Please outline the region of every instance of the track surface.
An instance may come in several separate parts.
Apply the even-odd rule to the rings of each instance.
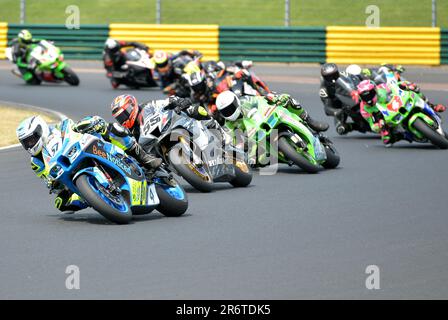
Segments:
[[[448,151],[441,151],[425,145],[401,143],[390,149],[385,149],[379,140],[370,135],[336,136],[333,126],[329,132],[342,156],[341,168],[312,175],[301,173],[299,169],[284,167],[274,176],[255,175],[251,188],[237,190],[223,183],[212,194],[199,194],[188,187],[190,204],[187,214],[180,218],[165,218],[157,213],[137,218],[132,225],[120,226],[108,224],[101,216],[89,209],[75,215],[62,215],[52,206],[53,196],[48,195],[45,187],[30,171],[27,153],[18,149],[0,151],[0,255],[0,298],[56,298],[235,299],[357,298],[366,299],[409,298],[448,298],[448,220],[446,187]],[[26,86],[6,70],[6,64],[0,63],[0,99],[37,105],[60,111],[76,119],[88,114],[98,114],[110,119],[108,106],[114,96],[127,91],[113,91],[101,72],[81,72],[81,87],[74,88],[63,85]],[[315,79],[305,84],[291,83],[291,78],[318,77],[318,66],[264,66],[258,68],[258,73],[276,81],[270,83],[274,90],[288,92],[298,97],[316,118],[325,119]],[[408,79],[426,83],[425,92],[437,102],[447,103],[446,69],[416,69],[408,71]],[[365,268],[369,265],[378,265],[381,271],[381,290],[365,289]],[[81,290],[65,289],[65,267],[76,264],[81,270]],[[157,90],[142,90],[133,92],[141,101],[162,96]],[[77,63],[73,66],[81,71],[86,65]]]

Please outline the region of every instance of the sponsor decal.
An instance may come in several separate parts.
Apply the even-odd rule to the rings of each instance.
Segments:
[[[95,143],[92,148],[92,152],[93,154],[108,160],[113,163],[124,171],[128,174],[130,175],[131,173],[131,168],[126,164],[118,158],[110,154],[105,152],[103,149],[100,148],[99,149]]]

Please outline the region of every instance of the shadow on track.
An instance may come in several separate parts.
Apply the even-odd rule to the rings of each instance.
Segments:
[[[119,225],[109,221],[97,213],[77,213],[69,214],[53,215],[49,215],[52,217],[56,217],[60,220],[67,222],[79,222],[92,224],[97,225],[104,225],[119,226]],[[163,219],[171,219],[168,217],[166,217],[156,211],[148,214],[142,215],[134,216],[129,224],[130,225],[137,223]],[[186,213],[180,217],[176,217],[176,219],[187,217],[191,216],[191,213]]]

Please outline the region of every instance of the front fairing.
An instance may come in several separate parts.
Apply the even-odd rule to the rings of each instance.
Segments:
[[[307,151],[303,153],[307,157],[311,157],[309,161],[324,161],[326,158],[325,151],[319,139],[318,135],[310,130],[297,115],[285,108],[273,105],[267,105],[265,106],[260,106],[248,113],[248,118],[243,120],[245,125],[248,139],[252,141],[253,145],[264,139],[268,145],[270,142],[270,137],[274,130],[278,130],[277,134],[281,134],[281,131],[287,131],[301,139],[307,146]],[[251,158],[255,156],[256,149],[254,147],[249,154]],[[280,160],[286,160],[281,158],[280,154]]]

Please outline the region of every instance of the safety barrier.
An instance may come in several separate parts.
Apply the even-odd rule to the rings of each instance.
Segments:
[[[441,54],[441,63],[444,64],[448,64],[448,29],[442,29],[441,32],[441,46],[440,50]]]
[[[81,29],[68,29],[63,25],[55,25],[35,24],[29,25],[13,24],[9,24],[8,33],[8,40],[15,38],[20,30],[27,29],[33,34],[33,38],[42,38],[48,40],[54,41],[55,45],[61,48],[62,51],[66,59],[101,59],[104,43],[108,36],[109,30],[108,25],[81,25]]]
[[[174,52],[184,49],[193,49],[202,52],[205,60],[220,60],[230,61],[244,59],[271,62],[312,62],[316,63],[333,62],[343,64],[357,63],[362,64],[377,64],[386,63],[435,65],[448,64],[448,29],[416,27],[385,27],[379,28],[349,27],[257,27],[202,25],[113,24],[107,25],[81,25],[81,29],[67,29],[64,25],[26,24],[9,24],[0,22],[0,59],[4,59],[7,42],[16,36],[21,29],[29,29],[35,38],[43,38],[54,41],[62,50],[67,59],[100,59],[105,40],[110,37],[122,40],[143,42],[153,50],[159,49]]]
[[[175,52],[185,49],[199,50],[204,56],[204,60],[218,60],[219,56],[218,34],[219,30],[218,25],[183,25],[129,24],[110,24],[110,30],[109,37],[116,39],[130,41],[136,41],[144,43],[153,50],[164,50],[170,52]]]
[[[225,60],[230,60],[249,59],[255,61],[284,62],[325,62],[325,41],[326,33],[324,27],[234,27],[226,26],[220,27],[219,38],[220,59]]]
[[[379,64],[383,63],[410,64],[440,65],[440,28],[411,27],[387,27],[377,28],[355,27],[327,27],[326,44],[327,61],[336,63],[347,64],[353,63],[364,64]]]
[[[5,59],[5,51],[7,44],[7,40],[8,24],[6,23],[0,22],[0,59]]]

